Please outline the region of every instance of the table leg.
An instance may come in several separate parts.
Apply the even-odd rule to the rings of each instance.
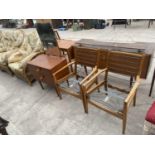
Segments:
[[[154,84],[155,78],[155,70],[154,68],[154,73],[152,79],[151,86],[149,94],[149,96],[151,96]]]
[[[44,89],[43,85],[41,81],[38,81],[42,89]]]

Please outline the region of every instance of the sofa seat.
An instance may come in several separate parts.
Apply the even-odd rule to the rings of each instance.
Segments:
[[[22,73],[26,68],[27,62],[29,61],[38,55],[44,53],[42,52],[35,52],[37,53],[32,53],[20,61],[12,63],[9,63],[9,67],[15,74],[17,72]]]

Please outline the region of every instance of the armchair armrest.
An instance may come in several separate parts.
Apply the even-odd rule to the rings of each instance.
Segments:
[[[70,63],[69,63],[54,73],[53,76],[57,77],[56,76],[56,75],[68,67],[74,64],[76,62],[74,61]]]
[[[138,88],[140,84],[140,80],[137,80],[133,86],[125,100],[125,102],[127,105],[128,106],[129,106],[135,95]]]
[[[94,75],[87,81],[81,84],[83,85],[80,85],[86,89],[90,87],[94,82],[98,76],[102,73],[107,71],[107,68],[101,70],[97,70],[99,71]]]
[[[72,66],[75,62],[74,60],[73,62],[69,63],[54,73],[53,72],[53,77],[56,83],[61,83],[63,81],[67,80],[68,78],[69,77],[73,75],[74,73],[72,70],[71,74],[68,68],[68,67]]]
[[[78,83],[81,85],[87,81],[98,71],[97,67],[94,67],[91,73],[87,76],[80,82]]]

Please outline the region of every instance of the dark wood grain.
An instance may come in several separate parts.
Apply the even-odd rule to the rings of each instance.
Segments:
[[[151,57],[153,53],[155,50],[155,43],[138,42],[132,43],[124,43],[108,42],[104,42],[98,41],[91,39],[82,39],[78,41],[77,40],[76,45],[92,48],[107,49],[111,51],[120,51],[132,53],[144,54],[144,61],[142,69],[141,78],[142,78],[146,79],[147,77],[148,72],[150,64]]]
[[[37,56],[37,57],[28,63],[28,67],[27,67],[29,74],[31,74],[34,78],[35,79],[40,82],[43,82],[50,86],[55,86],[55,82],[53,78],[53,74],[58,70],[60,69],[67,64],[67,60],[63,57],[61,57],[49,55],[42,54],[42,55]],[[58,78],[61,78],[67,74],[68,74],[68,70],[67,69],[61,74],[60,74]]]

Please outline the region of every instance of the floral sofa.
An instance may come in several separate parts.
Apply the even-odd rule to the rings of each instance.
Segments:
[[[43,47],[39,37],[37,33],[36,29],[27,29],[23,30],[21,29],[19,30],[6,30],[0,31],[0,69],[3,70],[7,71],[8,73],[15,74],[16,76],[21,78],[25,80],[30,84],[31,84],[32,78],[28,73],[26,68],[27,64],[28,60],[29,61],[38,55],[43,53]]]
[[[19,49],[22,44],[24,37],[23,33],[21,32],[23,31],[17,31],[11,30],[13,31],[5,30],[0,32],[0,66],[1,70],[4,70],[8,72],[9,73],[11,73],[10,69],[8,67],[8,59],[10,55],[18,50],[19,50]]]

